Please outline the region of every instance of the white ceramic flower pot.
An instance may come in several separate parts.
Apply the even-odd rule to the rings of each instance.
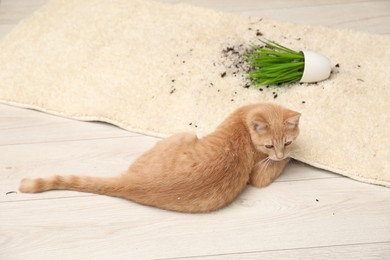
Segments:
[[[313,82],[318,82],[326,79],[329,78],[331,71],[331,64],[329,59],[321,54],[315,52],[307,51],[302,51],[305,60],[304,71],[301,79],[300,82],[310,83]]]

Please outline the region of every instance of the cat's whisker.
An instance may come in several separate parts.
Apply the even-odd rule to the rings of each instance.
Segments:
[[[271,159],[268,157],[265,158],[259,162],[260,166],[260,171],[265,171],[268,167],[270,163]]]
[[[260,161],[258,162],[261,163],[268,161],[270,158],[268,157],[266,157]]]

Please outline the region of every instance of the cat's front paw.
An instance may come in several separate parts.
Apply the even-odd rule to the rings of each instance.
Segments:
[[[272,181],[270,177],[268,176],[257,175],[255,176],[251,176],[249,183],[251,185],[255,187],[262,188],[268,186]]]
[[[32,193],[37,192],[35,182],[33,179],[24,178],[21,182],[20,184],[19,191],[23,193]]]

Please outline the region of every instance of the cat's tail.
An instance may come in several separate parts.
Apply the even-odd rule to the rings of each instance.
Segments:
[[[27,179],[23,179],[20,184],[19,190],[24,193],[37,193],[52,190],[69,190],[108,195],[117,196],[124,191],[125,187],[120,177],[104,178],[99,177],[79,176],[56,176],[47,178]]]

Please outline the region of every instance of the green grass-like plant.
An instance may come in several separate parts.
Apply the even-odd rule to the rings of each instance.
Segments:
[[[274,42],[269,41],[259,40],[266,46],[252,46],[252,50],[246,54],[246,57],[250,67],[249,73],[249,77],[253,85],[275,85],[280,86],[284,84],[296,82],[302,78],[304,67],[304,56],[302,52],[297,52]]]

